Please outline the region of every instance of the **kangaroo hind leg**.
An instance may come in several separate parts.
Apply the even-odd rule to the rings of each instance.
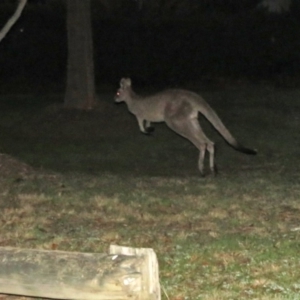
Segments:
[[[190,120],[189,120],[192,132],[194,133],[193,135],[193,139],[191,138],[187,138],[199,149],[200,153],[199,154],[198,167],[202,175],[204,175],[204,162],[206,150],[208,151],[209,155],[209,165],[211,173],[214,175],[216,174],[215,161],[214,163],[215,151],[215,147],[213,142],[209,139],[207,137],[203,131],[199,123],[198,118],[194,118]]]
[[[182,115],[178,113],[178,114],[170,116],[166,120],[166,124],[174,131],[185,138],[192,142],[199,150],[199,154],[198,167],[201,174],[204,175],[204,162],[206,150],[209,152],[209,163],[211,172],[215,175],[214,156],[214,143],[208,139],[200,126],[197,116],[193,116],[192,114]],[[183,112],[181,109],[181,113]]]

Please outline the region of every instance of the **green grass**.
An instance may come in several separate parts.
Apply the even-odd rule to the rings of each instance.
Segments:
[[[163,299],[179,300],[184,299],[299,299],[300,283],[300,201],[299,163],[300,89],[277,89],[261,86],[245,86],[212,92],[206,91],[203,95],[216,110],[232,133],[246,146],[258,149],[257,157],[244,155],[231,149],[205,121],[203,126],[209,137],[217,143],[216,161],[220,172],[217,177],[208,176],[202,179],[197,169],[198,152],[192,145],[172,132],[163,124],[156,125],[154,135],[149,137],[139,133],[137,122],[127,111],[124,105],[116,106],[112,104],[113,94],[100,95],[105,108],[89,112],[65,111],[47,105],[52,101],[61,99],[57,95],[44,97],[22,96],[2,96],[0,102],[0,246],[11,246],[86,252],[107,252],[110,243],[134,247],[151,247],[157,253],[160,265],[160,277],[163,290]]]

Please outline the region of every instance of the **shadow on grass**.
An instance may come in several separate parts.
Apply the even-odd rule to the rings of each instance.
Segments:
[[[175,144],[169,136],[173,134],[163,125],[159,125],[156,133],[152,136],[146,136],[140,133],[133,117],[128,114],[124,109],[110,105],[103,111],[98,110],[90,112],[57,110],[51,113],[44,109],[36,111],[20,111],[20,108],[7,111],[0,124],[1,128],[0,136],[1,142],[1,152],[11,155],[36,168],[41,168],[65,173],[72,172],[81,172],[89,174],[96,174],[108,172],[119,174],[127,174],[139,176],[148,175],[156,175],[161,176],[171,174],[179,177],[183,172],[187,175],[192,174],[197,174],[197,150],[179,137],[175,136]],[[190,159],[193,154],[194,158]]]
[[[112,103],[113,95],[106,95],[98,109],[91,111],[62,110],[60,106],[51,105],[49,108],[49,97],[37,106],[33,104],[40,99],[28,99],[3,101],[2,105],[0,125],[1,152],[14,156],[36,168],[42,168],[64,173],[79,172],[95,175],[108,172],[114,174],[119,174],[135,176],[168,176],[175,177],[200,176],[197,166],[198,156],[198,150],[188,141],[183,139],[170,130],[163,124],[155,124],[156,130],[152,136],[146,136],[140,133],[135,118],[129,114],[125,105],[116,106]],[[247,165],[251,162],[249,158],[232,149],[204,122],[204,129],[208,134],[218,145],[218,154],[224,172],[238,169],[237,162]],[[208,165],[206,160],[207,173],[209,174]]]

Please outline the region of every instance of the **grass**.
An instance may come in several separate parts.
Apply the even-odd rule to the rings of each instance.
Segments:
[[[163,299],[179,300],[184,299],[226,300],[233,299],[299,299],[300,283],[300,215],[299,150],[300,136],[297,130],[300,124],[299,109],[300,89],[280,89],[258,86],[228,87],[224,90],[206,91],[203,95],[217,111],[233,134],[247,146],[257,148],[259,152],[257,157],[244,155],[233,150],[204,122],[205,131],[217,144],[217,162],[220,173],[216,178],[209,176],[201,178],[197,169],[197,150],[190,144],[169,130],[162,124],[156,125],[154,135],[150,137],[140,134],[135,119],[128,114],[125,106],[113,106],[111,94],[102,94],[103,108],[90,112],[64,111],[48,104],[61,99],[59,95],[47,96],[1,96],[0,105],[0,246],[11,246],[86,252],[106,252],[110,243],[134,247],[152,247],[159,258]]]

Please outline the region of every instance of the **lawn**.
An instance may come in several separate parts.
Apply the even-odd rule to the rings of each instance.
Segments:
[[[133,247],[151,247],[158,255],[163,299],[175,300],[192,299],[216,300],[243,299],[299,299],[300,287],[300,183],[299,179],[300,163],[299,149],[300,141],[300,89],[276,89],[270,85],[249,85],[233,86],[200,92],[213,107],[236,138],[247,147],[258,149],[258,156],[250,156],[237,152],[227,145],[209,124],[200,118],[206,133],[217,145],[216,161],[219,172],[217,177],[209,176],[201,177],[197,168],[198,152],[194,146],[171,131],[163,124],[156,124],[154,134],[148,137],[140,133],[135,118],[127,112],[125,105],[113,105],[113,92],[100,94],[101,104],[96,110],[87,112],[61,110],[59,103],[64,98],[60,95],[35,96],[25,95],[0,96],[0,246],[88,252],[107,252],[109,245],[114,244]]]

